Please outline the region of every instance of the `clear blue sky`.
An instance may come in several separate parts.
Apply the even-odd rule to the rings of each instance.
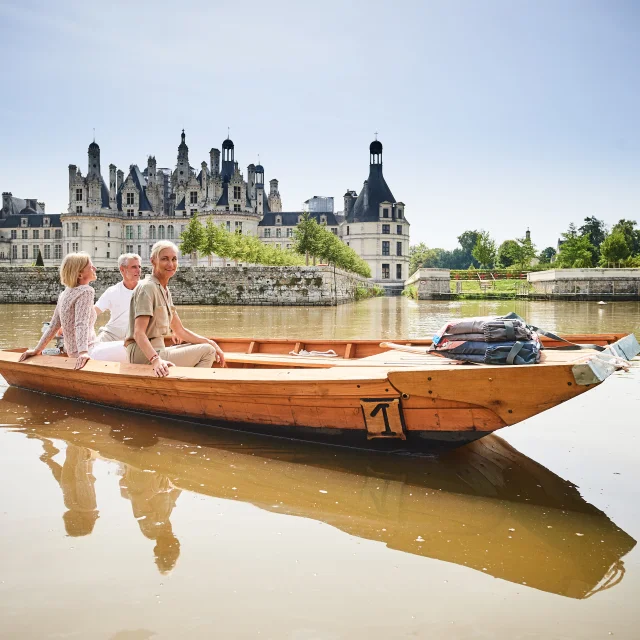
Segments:
[[[2,98],[0,102],[0,190],[45,201],[49,213],[67,210],[67,164],[77,164],[86,172],[86,152],[95,126],[105,176],[111,161],[126,171],[133,162],[144,168],[147,155],[155,154],[159,166],[174,167],[182,127],[186,130],[191,164],[197,168],[212,146],[220,147],[229,126],[241,168],[260,158],[268,179],[278,177],[285,210],[296,210],[312,195],[334,195],[339,210],[347,187],[359,191],[368,173],[368,146],[376,130],[384,146],[384,173],[396,198],[405,202],[414,242],[453,249],[458,234],[468,228],[487,228],[498,241],[522,235],[528,225],[538,249],[554,243],[569,223],[593,214],[613,225],[621,216],[640,220],[640,2],[633,0],[483,0],[360,1],[182,2],[0,0],[0,29]]]

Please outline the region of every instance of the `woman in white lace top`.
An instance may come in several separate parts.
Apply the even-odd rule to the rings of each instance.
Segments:
[[[94,328],[96,317],[94,306],[95,290],[88,284],[96,279],[96,270],[88,254],[81,252],[68,254],[64,259],[60,268],[60,279],[65,288],[59,297],[54,313],[47,330],[42,336],[37,346],[24,352],[20,358],[20,362],[32,356],[39,355],[61,327],[64,335],[65,349],[68,355],[76,358],[75,369],[81,369],[90,358],[89,353],[96,339]]]

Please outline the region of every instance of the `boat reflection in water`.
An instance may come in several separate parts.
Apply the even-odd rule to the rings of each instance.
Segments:
[[[69,536],[90,534],[98,516],[92,470],[93,459],[98,458],[122,464],[121,495],[129,501],[142,533],[155,543],[155,561],[161,573],[171,570],[178,560],[180,545],[171,528],[170,515],[182,491],[246,502],[275,513],[295,515],[324,522],[352,535],[385,543],[391,549],[462,565],[515,583],[574,598],[584,598],[618,584],[625,574],[622,559],[635,545],[635,540],[615,526],[604,513],[582,499],[576,487],[523,455],[494,435],[438,458],[379,454],[306,444],[221,430],[196,428],[181,423],[76,403],[10,387],[0,402],[0,422],[14,425],[16,411],[26,419],[19,425],[27,436],[42,441],[42,459],[62,488],[65,506],[64,523]],[[66,459],[61,466],[52,459],[66,442]]]

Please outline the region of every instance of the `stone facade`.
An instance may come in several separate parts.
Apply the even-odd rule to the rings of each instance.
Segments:
[[[604,297],[633,296],[640,297],[640,268],[605,269],[591,268],[583,269],[558,269],[527,273],[527,278],[536,294],[544,294],[552,297],[559,296],[592,296],[598,298]]]
[[[328,267],[186,267],[180,269],[172,279],[170,285],[174,302],[181,305],[190,304],[204,305],[331,306],[355,301],[357,287],[373,287],[371,282],[356,275]],[[60,292],[64,288],[60,285],[58,268],[50,267],[0,267],[0,303],[55,303]],[[95,282],[96,298],[108,287],[120,281],[121,277],[117,268],[99,270],[99,279]]]
[[[448,298],[452,297],[450,286],[450,270],[446,269],[424,268],[419,268],[405,283],[405,287],[413,286],[417,287],[418,297],[419,300]]]
[[[161,239],[178,240],[190,217],[197,213],[205,224],[209,218],[233,232],[256,236],[259,222],[270,209],[270,202],[277,208],[282,206],[277,181],[272,180],[269,199],[264,192],[264,166],[248,164],[246,181],[234,156],[234,143],[228,138],[222,142],[222,151],[212,148],[210,152],[210,165],[203,161],[198,172],[190,166],[189,151],[183,130],[178,150],[176,166],[172,172],[157,168],[155,156],[149,156],[144,172],[136,165],[130,165],[127,177],[114,164],[109,165],[109,180],[107,184],[101,172],[100,148],[94,141],[88,147],[88,172],[85,177],[76,165],[69,165],[69,208],[61,217],[64,232],[63,255],[76,251],[87,251],[98,268],[112,266],[120,253],[135,252],[146,260],[154,243]],[[215,258],[214,264],[223,265],[223,259]],[[204,257],[199,263],[209,263]]]

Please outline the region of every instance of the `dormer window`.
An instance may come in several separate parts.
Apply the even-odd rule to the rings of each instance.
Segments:
[[[129,205],[133,205],[135,201],[135,194],[130,192],[126,194],[126,204]]]
[[[327,223],[327,219],[324,215],[320,217],[320,222],[322,225],[326,225]]]
[[[403,219],[403,213],[402,209],[399,208],[397,211],[397,218],[399,219]]]
[[[80,189],[76,189],[76,201],[82,201],[83,199],[83,193],[81,187]]]
[[[275,223],[277,225],[281,225],[282,223],[282,221],[281,216],[276,216]]]
[[[302,222],[302,216],[298,216],[298,224]]]
[[[27,227],[28,225],[28,219],[26,218],[21,218],[21,227]]]
[[[50,225],[50,220],[48,217],[44,217],[43,220],[43,226],[45,227],[49,227]]]
[[[389,208],[386,207],[382,209],[382,217],[385,218],[389,218]]]

